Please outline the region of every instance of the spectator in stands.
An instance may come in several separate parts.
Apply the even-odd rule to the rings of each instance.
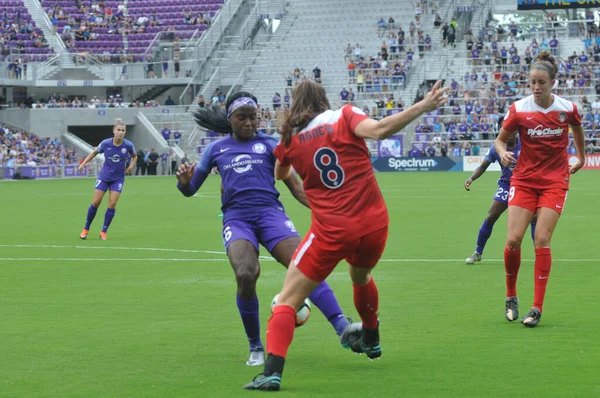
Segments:
[[[168,162],[169,153],[165,152],[160,155],[161,173],[162,175],[166,175],[168,171],[169,167]]]
[[[171,167],[171,175],[175,175],[175,173],[177,169],[177,158],[173,149],[171,148],[169,151],[169,155]],[[185,155],[183,159],[182,157],[182,162],[184,158],[187,163],[188,159],[187,161],[187,155]]]
[[[145,154],[144,150],[140,149],[137,152],[136,170],[135,174],[136,176],[140,174],[142,175],[142,176],[146,174],[146,165]]]
[[[319,68],[317,64],[315,64],[313,70],[312,70],[315,82],[320,83],[322,83],[322,72]]]
[[[198,99],[197,104],[200,108],[204,108],[206,105],[204,97],[201,94]]]
[[[349,93],[345,86],[340,93],[340,99],[343,104],[346,104],[348,101]]]
[[[148,175],[157,175],[157,169],[160,157],[154,148],[153,147],[148,155],[147,162],[147,167]]]
[[[177,131],[173,132],[174,142],[176,145],[180,145],[181,140],[182,136],[181,132]]]
[[[165,56],[162,61],[163,78],[168,78],[169,61],[167,57]]]
[[[281,107],[282,105],[282,100],[281,96],[277,91],[272,98],[272,104],[273,108],[275,111]]]
[[[174,106],[175,104],[174,100],[172,99],[170,95],[169,95],[166,101],[165,100],[165,105],[168,106]]]

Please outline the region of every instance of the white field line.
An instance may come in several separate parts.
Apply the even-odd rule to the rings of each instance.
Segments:
[[[192,253],[225,255],[225,252],[202,250],[184,249],[157,248],[106,246],[84,246],[78,245],[70,246],[66,245],[20,244],[1,244],[0,247],[13,248],[39,248],[62,249],[106,250],[148,251],[159,252],[184,253]],[[0,261],[228,261],[228,258],[157,258],[139,259],[115,258],[53,258],[49,257],[39,258],[29,257],[25,258],[7,257],[0,257]],[[413,263],[425,262],[440,263],[462,263],[465,259],[446,259],[424,258],[407,258],[395,259],[385,258],[379,260],[380,262]],[[556,258],[552,261],[559,262],[600,262],[600,258],[586,258],[576,259],[570,258],[564,259]],[[484,262],[492,263],[502,263],[504,259],[489,259],[485,258]],[[275,261],[271,256],[258,256],[262,260]],[[533,262],[533,259],[523,259],[524,262]]]

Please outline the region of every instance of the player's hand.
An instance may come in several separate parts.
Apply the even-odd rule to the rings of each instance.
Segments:
[[[85,166],[83,163],[79,165],[78,169],[80,173],[83,173]]]
[[[516,160],[514,157],[514,153],[509,151],[505,151],[501,156],[501,163],[506,167],[516,164]]]
[[[470,178],[466,180],[464,186],[467,191],[470,191],[470,185],[472,184],[473,180]]]
[[[579,159],[579,160],[576,164],[572,165],[569,169],[569,174],[574,174],[582,168],[585,164],[585,158],[581,159]]]
[[[180,165],[176,173],[176,177],[177,177],[179,183],[183,186],[188,185],[190,182],[193,176],[196,165],[194,164],[190,165],[190,164],[186,162],[186,163]]]
[[[426,94],[424,98],[421,102],[422,106],[422,109],[424,113],[430,112],[438,108],[446,103],[448,99],[446,93],[450,87],[440,88],[443,80],[438,80],[433,87],[431,91]]]

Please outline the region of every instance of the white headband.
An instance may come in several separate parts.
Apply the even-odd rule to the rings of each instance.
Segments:
[[[257,104],[252,98],[248,97],[242,97],[233,101],[229,106],[227,110],[227,117],[229,118],[232,114],[235,111],[241,107],[246,106],[251,106],[257,109],[258,109],[258,105]]]

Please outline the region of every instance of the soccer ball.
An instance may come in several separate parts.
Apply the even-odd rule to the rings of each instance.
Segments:
[[[305,324],[308,320],[310,316],[311,312],[311,304],[309,299],[305,299],[304,302],[298,310],[296,314],[296,322],[294,326],[299,327]],[[277,305],[279,294],[277,294],[273,299],[271,305],[271,314],[275,306]]]

